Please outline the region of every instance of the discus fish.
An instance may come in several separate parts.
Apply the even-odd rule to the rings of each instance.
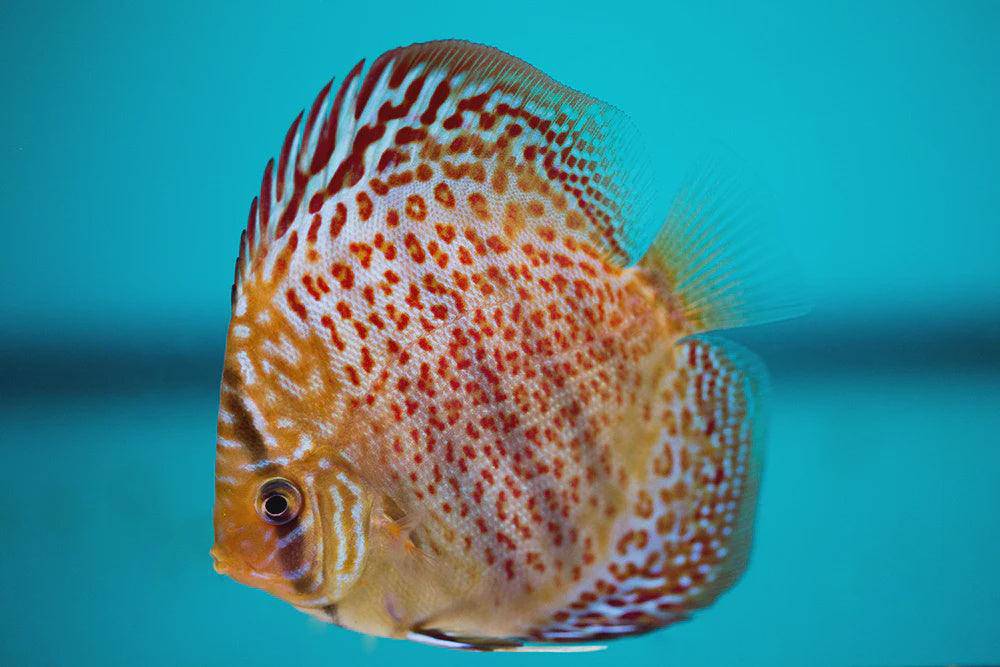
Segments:
[[[646,632],[685,619],[731,586],[747,565],[761,458],[765,373],[751,352],[703,332],[784,318],[800,311],[794,292],[754,235],[743,186],[711,164],[686,180],[670,206],[656,211],[653,172],[636,132],[622,113],[495,49],[457,40],[400,47],[351,70],[335,92],[331,80],[290,126],[276,161],[268,161],[239,249],[221,390],[217,444],[214,560],[217,571],[276,596],[319,618],[366,634],[471,650],[526,650],[527,645],[598,641]]]

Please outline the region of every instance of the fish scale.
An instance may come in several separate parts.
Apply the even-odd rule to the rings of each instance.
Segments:
[[[647,162],[625,115],[496,50],[461,42],[437,42],[389,51],[365,71],[359,62],[333,96],[330,83],[289,129],[277,163],[269,162],[240,244],[220,408],[214,555],[219,569],[329,621],[371,634],[497,650],[522,640],[561,642],[624,636],[669,624],[710,603],[742,571],[748,554],[760,444],[758,399],[764,372],[748,353],[725,341],[692,336],[716,323],[757,322],[776,310],[755,285],[744,258],[727,252],[728,236],[702,226],[721,217],[707,203],[719,182],[696,179],[678,198],[666,223],[653,219]],[[294,517],[276,527],[261,521],[260,488],[274,478],[300,490]]]

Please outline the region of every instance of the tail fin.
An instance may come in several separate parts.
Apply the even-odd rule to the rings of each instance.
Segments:
[[[699,332],[765,323],[804,314],[809,308],[799,276],[772,227],[763,198],[754,193],[753,181],[731,156],[721,156],[704,160],[688,177],[676,195],[666,220],[639,265],[649,271],[665,299],[680,302],[681,309]]]

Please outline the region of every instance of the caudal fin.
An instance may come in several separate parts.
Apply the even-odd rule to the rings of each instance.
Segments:
[[[804,314],[808,309],[808,301],[799,276],[772,223],[765,200],[753,185],[754,179],[736,165],[736,160],[728,155],[719,155],[704,160],[689,176],[678,191],[665,221],[639,265],[649,271],[665,299],[677,302],[697,332],[765,323]]]

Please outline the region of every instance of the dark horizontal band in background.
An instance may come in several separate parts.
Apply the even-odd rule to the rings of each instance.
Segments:
[[[935,322],[919,319],[859,322],[855,320],[836,325],[813,318],[723,333],[762,355],[776,379],[829,374],[874,374],[887,373],[992,374],[1000,372],[1000,314],[989,318],[966,318]],[[224,349],[224,333],[217,336],[195,336],[135,335],[94,339],[57,346],[51,338],[0,343],[0,401],[10,401],[19,397],[62,396],[77,394],[145,394],[219,385]]]

